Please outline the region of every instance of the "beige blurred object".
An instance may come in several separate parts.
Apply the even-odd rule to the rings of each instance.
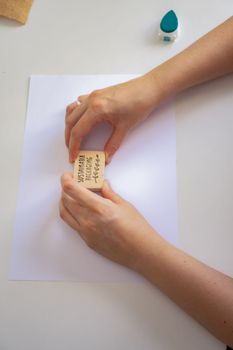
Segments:
[[[102,151],[83,151],[82,149],[79,153],[74,165],[74,179],[80,184],[86,188],[96,191],[98,191],[102,188],[104,180],[105,157],[105,153]]]
[[[27,20],[32,4],[33,0],[0,0],[0,16],[3,16],[17,21],[23,24],[25,24]]]

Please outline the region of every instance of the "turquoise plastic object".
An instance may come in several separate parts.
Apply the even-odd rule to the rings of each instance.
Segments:
[[[170,11],[166,13],[162,19],[160,24],[160,28],[163,32],[167,33],[171,33],[176,31],[178,27],[178,19],[174,11],[172,10],[170,10]]]

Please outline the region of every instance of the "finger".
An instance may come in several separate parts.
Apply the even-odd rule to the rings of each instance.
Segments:
[[[65,122],[65,141],[67,148],[69,145],[69,143],[71,131],[74,126],[85,112],[87,108],[87,104],[83,103],[79,105],[75,102],[76,105],[72,112],[66,115]]]
[[[78,97],[77,100],[81,103],[85,101],[87,100],[85,99],[87,99],[89,95],[82,95]]]
[[[105,145],[104,149],[106,154],[106,163],[109,164],[114,154],[119,148],[123,140],[126,135],[127,131],[125,128],[121,127],[118,127],[114,129],[113,132]]]
[[[82,210],[84,207],[76,200],[75,200],[66,193],[63,190],[62,192],[61,198],[62,200],[64,205],[71,213],[76,214],[78,218],[82,212]],[[75,217],[76,219],[76,215],[72,215]]]
[[[77,100],[73,102],[66,107],[66,116],[73,112],[73,111],[77,106],[78,104],[79,106],[78,102],[82,103],[84,101],[88,98],[88,95],[82,95],[78,97],[77,96]]]
[[[76,107],[77,105],[76,101],[74,102],[73,102],[66,107],[66,116],[70,114]]]
[[[85,188],[80,185],[73,179],[72,174],[68,173],[65,173],[61,178],[61,183],[63,191],[74,200],[76,201],[82,206],[91,210],[97,211],[96,210],[96,208],[103,202],[103,198],[100,196],[89,190]]]
[[[68,196],[63,190],[61,199],[64,206],[73,217],[76,221],[77,220],[80,225],[81,225],[82,219],[85,215],[86,217],[86,213],[84,213],[84,208],[76,201],[69,196]],[[86,209],[85,209],[86,212],[88,210]]]
[[[70,136],[69,145],[69,154],[70,162],[74,162],[77,157],[80,147],[82,141],[85,136],[89,133],[92,128],[98,121],[94,118],[86,111],[78,121],[72,129]]]
[[[105,179],[103,186],[101,190],[101,193],[104,198],[108,199],[117,204],[120,204],[125,201],[124,200],[123,198],[113,191],[108,181],[106,180]]]
[[[70,197],[63,193],[62,195],[62,199],[63,205],[70,215],[78,222],[79,226],[79,233],[85,228],[86,222],[89,220],[93,213],[89,208],[86,208],[79,205]],[[84,240],[85,240],[83,233],[82,231],[81,234],[81,235]]]
[[[60,200],[59,207],[60,216],[62,219],[64,221],[75,230],[78,231],[80,227],[80,225],[77,219],[74,218],[64,205],[62,200]]]
[[[77,201],[75,200],[66,193],[63,191],[62,190],[61,198],[65,207],[68,209],[69,209],[68,206],[69,203],[69,207],[71,206],[75,207],[75,210],[79,211],[81,206],[81,204]]]

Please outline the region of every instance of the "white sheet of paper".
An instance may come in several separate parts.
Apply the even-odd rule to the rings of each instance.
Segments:
[[[77,233],[65,224],[59,217],[58,204],[61,192],[60,183],[60,174],[73,169],[68,160],[68,153],[64,143],[64,123],[65,107],[80,95],[89,93],[93,90],[125,81],[136,77],[132,75],[82,75],[80,76],[32,76],[30,80],[30,87],[20,184],[14,231],[11,265],[9,279],[14,280],[61,280],[99,282],[130,282],[142,280],[137,274],[102,257],[86,246]],[[177,235],[176,174],[176,145],[175,116],[172,103],[168,103],[158,109],[143,123],[131,131],[106,170],[106,176],[115,191],[134,204],[150,223],[155,228],[169,241],[176,243]],[[105,142],[111,131],[111,127],[106,124],[98,124],[84,142],[81,149],[102,149]]]

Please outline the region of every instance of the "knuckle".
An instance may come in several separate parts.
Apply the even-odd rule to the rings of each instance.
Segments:
[[[70,180],[64,180],[63,184],[63,188],[65,192],[71,192],[73,189],[73,185]]]
[[[94,113],[98,114],[102,113],[100,114],[107,114],[107,103],[105,99],[99,97],[94,99],[93,100],[91,106],[92,109]]]
[[[90,99],[91,98],[99,97],[102,92],[100,89],[99,89],[92,91],[90,95]]]
[[[90,107],[94,113],[99,114],[99,113],[104,114],[107,112],[107,100],[102,96],[102,91],[100,90],[95,90],[97,91],[93,91],[90,95]]]

